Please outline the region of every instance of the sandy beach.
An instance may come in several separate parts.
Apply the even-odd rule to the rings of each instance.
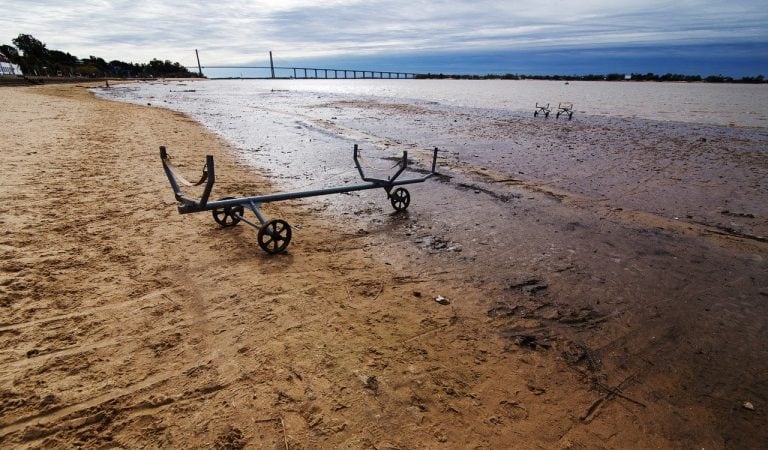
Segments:
[[[83,85],[0,88],[3,154],[0,198],[0,446],[6,448],[375,448],[760,448],[768,439],[768,321],[768,159],[765,132],[691,125],[660,127],[650,122],[541,122],[474,117],[472,112],[449,113],[374,102],[316,102],[309,125],[374,138],[382,145],[409,146],[417,163],[427,159],[429,145],[442,147],[440,176],[418,187],[408,214],[393,214],[383,194],[342,200],[357,205],[351,212],[336,208],[332,200],[306,200],[270,205],[267,212],[294,225],[294,241],[286,254],[271,256],[258,249],[255,231],[245,226],[221,229],[208,214],[180,215],[160,163],[158,147],[164,144],[189,179],[199,174],[206,153],[216,157],[217,181],[214,196],[269,192],[272,180],[243,162],[238,150],[180,112],[96,99]],[[444,129],[440,142],[423,142],[422,131]]]

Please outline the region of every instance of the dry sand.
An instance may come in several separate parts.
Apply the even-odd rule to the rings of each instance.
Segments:
[[[358,233],[318,215],[311,203],[297,202],[270,208],[269,214],[296,225],[289,253],[271,257],[257,249],[254,231],[246,227],[218,228],[208,214],[179,216],[159,160],[158,145],[165,145],[191,179],[206,153],[217,157],[217,192],[246,194],[269,190],[269,183],[235,160],[235,150],[180,113],[95,99],[81,87],[0,88],[3,156],[0,189],[0,443],[1,447],[176,448],[759,448],[768,440],[765,424],[768,405],[768,296],[764,204],[753,198],[753,217],[727,216],[753,224],[748,234],[691,220],[683,224],[629,201],[593,202],[584,194],[518,179],[455,160],[444,161],[454,178],[429,183],[429,204],[413,205],[405,216],[371,211],[385,220]],[[756,185],[765,182],[766,156],[750,153]],[[435,215],[442,207],[461,212],[461,220],[443,223]],[[739,215],[751,202],[737,197]],[[450,298],[448,306],[433,301],[438,294]],[[741,167],[718,169],[740,177]],[[706,166],[720,167],[725,155]]]

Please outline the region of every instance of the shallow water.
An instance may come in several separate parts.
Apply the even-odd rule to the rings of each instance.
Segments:
[[[761,134],[768,128],[768,111],[758,109],[759,104],[768,104],[768,86],[720,84],[588,82],[509,81],[411,80],[207,80],[196,82],[163,81],[122,85],[96,91],[99,95],[118,100],[171,108],[188,114],[233,144],[242,160],[267,173],[282,191],[324,187],[359,181],[350,156],[353,144],[360,144],[366,156],[386,173],[391,164],[381,158],[392,158],[411,148],[441,146],[463,152],[474,146],[463,137],[470,131],[456,128],[455,120],[481,128],[511,119],[519,126],[531,120],[535,102],[567,100],[575,103],[574,121],[537,119],[532,131],[546,137],[550,128],[580,123],[637,125],[644,129],[647,125],[680,128],[683,134],[698,135],[697,127],[738,125],[721,129]],[[453,131],[459,132],[453,141],[444,139]],[[514,135],[523,135],[505,125]]]
[[[131,101],[143,102],[152,97],[184,108],[193,99],[202,110],[214,109],[224,113],[237,114],[262,95],[276,91],[287,91],[295,93],[334,95],[344,97],[385,99],[389,101],[410,101],[436,103],[447,106],[500,109],[515,113],[532,114],[536,103],[550,104],[554,112],[560,102],[572,102],[577,116],[597,116],[764,128],[768,127],[768,85],[713,84],[707,83],[606,82],[564,82],[529,80],[324,80],[216,80],[192,83],[154,83],[114,89],[111,95]]]

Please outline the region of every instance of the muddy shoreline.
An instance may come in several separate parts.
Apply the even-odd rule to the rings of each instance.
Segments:
[[[96,100],[78,87],[5,88],[4,141],[9,142],[2,226],[3,371],[0,375],[0,443],[17,447],[134,446],[444,448],[730,448],[759,447],[766,440],[768,279],[766,135],[760,130],[598,119],[557,121],[403,103],[353,102],[327,98],[277,111],[253,105],[262,167],[273,167],[303,157],[295,149],[312,146],[310,165],[332,169],[350,163],[352,143],[361,144],[377,167],[407,149],[415,167],[425,169],[431,147],[441,147],[440,176],[411,188],[412,204],[405,214],[393,214],[383,192],[368,192],[269,206],[267,215],[284,218],[297,227],[288,253],[273,259],[261,253],[249,228],[220,229],[207,215],[178,216],[155,151],[166,144],[180,167],[195,173],[207,152],[217,156],[217,195],[273,191],[281,182],[314,183],[311,173],[255,171],[249,148],[227,145],[184,115],[165,110]],[[141,208],[123,207],[126,194]]]
[[[768,227],[768,157],[764,130],[599,119],[565,122],[489,117],[487,110],[437,114],[433,111],[412,111],[408,105],[393,118],[391,104],[379,118],[364,119],[377,105],[368,103],[361,109],[355,104],[331,105],[339,124],[405,145],[425,146],[425,133],[413,133],[414,129],[441,130],[436,145],[446,150],[441,188],[419,190],[417,216],[407,225],[393,228],[411,242],[394,244],[379,240],[381,246],[392,246],[418,260],[411,246],[424,248],[467,285],[486,291],[488,299],[480,305],[499,332],[518,346],[558,354],[600,393],[612,386],[624,390],[628,384],[643,398],[659,400],[679,418],[659,417],[644,400],[624,399],[640,420],[666,432],[681,431],[690,444],[701,430],[713,426],[721,431],[710,441],[724,447],[752,446],[752,436],[763,434],[743,405],[752,397],[764,399],[767,391],[761,341],[767,338],[764,318],[768,286],[767,235]],[[591,408],[578,420],[592,422]]]

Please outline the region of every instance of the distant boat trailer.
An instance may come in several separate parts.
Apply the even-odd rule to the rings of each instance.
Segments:
[[[260,212],[261,205],[265,203],[380,188],[384,189],[394,209],[399,212],[407,209],[410,203],[410,195],[407,189],[398,186],[424,182],[435,174],[438,149],[434,149],[431,171],[423,177],[397,180],[407,166],[407,151],[403,151],[403,156],[396,173],[385,180],[366,176],[359,161],[359,149],[355,143],[353,153],[353,161],[364,183],[347,186],[342,186],[313,190],[289,192],[237,198],[227,197],[214,201],[208,201],[215,181],[214,159],[212,155],[207,155],[201,179],[196,184],[185,180],[171,163],[165,146],[160,146],[160,154],[164,170],[179,203],[178,212],[182,214],[211,211],[215,221],[223,227],[232,227],[242,221],[258,230],[258,244],[266,253],[277,254],[285,251],[291,241],[292,233],[290,225],[282,219],[267,220]],[[189,198],[181,191],[180,184],[187,186],[198,186],[206,183],[200,199]],[[253,212],[258,221],[254,222],[244,217],[246,208]]]
[[[569,102],[559,102],[556,114],[556,120],[562,115],[567,115],[569,120],[571,120],[573,116],[573,104]],[[545,119],[548,118],[551,111],[550,104],[548,103],[545,105],[539,105],[537,101],[535,108],[533,116],[536,117],[543,113]]]
[[[540,114],[544,114],[545,120],[549,115],[551,111],[549,103],[545,105],[538,105],[538,103],[536,103],[534,114],[534,117],[536,117]]]
[[[573,103],[567,102],[569,103],[561,103],[563,102],[559,103],[558,108],[556,115],[556,119],[558,118],[562,115],[568,115],[568,119],[571,120],[573,115]]]

